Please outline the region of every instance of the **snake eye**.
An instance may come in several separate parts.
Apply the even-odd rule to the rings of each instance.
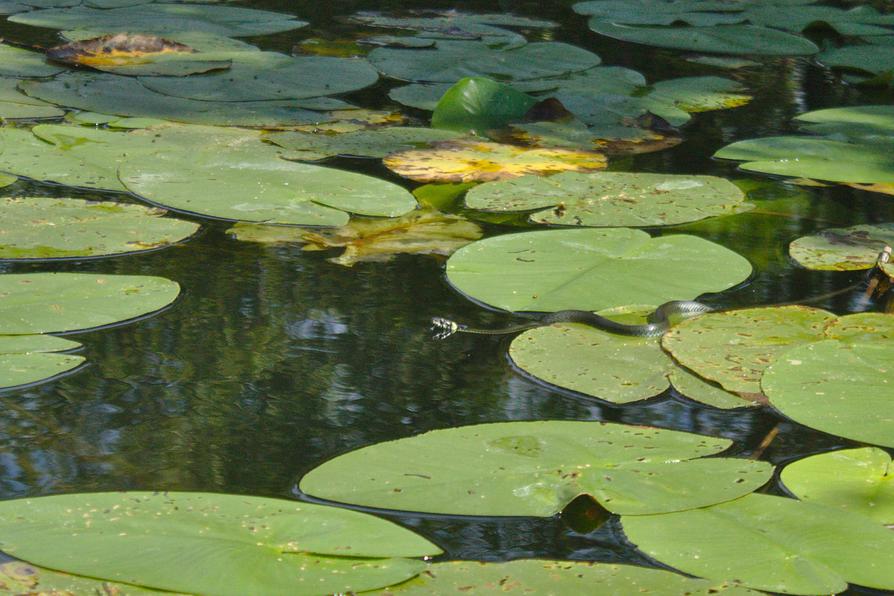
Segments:
[[[431,318],[432,325],[430,329],[433,333],[433,339],[438,340],[446,339],[458,331],[458,325],[454,322],[450,320],[438,317]]]

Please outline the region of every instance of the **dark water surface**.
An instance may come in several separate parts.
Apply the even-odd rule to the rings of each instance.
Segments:
[[[483,326],[507,323],[507,315],[484,310],[450,289],[443,275],[443,258],[403,256],[388,263],[357,264],[352,270],[326,261],[334,253],[302,252],[298,246],[269,247],[237,241],[224,232],[230,224],[204,221],[203,233],[183,245],[149,254],[66,263],[0,265],[3,272],[68,271],[158,275],[178,281],[184,289],[181,298],[167,311],[134,324],[72,336],[84,344],[88,368],[52,383],[3,393],[0,412],[0,498],[127,489],[198,490],[298,498],[297,480],[313,467],[348,450],[433,429],[495,421],[545,419],[610,421],[657,426],[727,437],[736,441],[731,452],[749,455],[777,423],[782,431],[761,457],[775,463],[845,445],[844,441],[783,420],[769,410],[722,411],[698,405],[670,393],[624,407],[550,388],[516,373],[507,360],[507,339],[469,335],[433,342],[427,331],[430,316],[444,316]],[[804,59],[771,59],[759,68],[728,72],[684,62],[677,54],[600,38],[563,2],[473,2],[339,1],[302,3],[270,0],[251,5],[294,13],[311,23],[307,28],[248,41],[284,52],[306,37],[339,37],[353,30],[338,19],[355,11],[434,7],[490,12],[505,10],[562,22],[558,30],[529,32],[529,37],[567,41],[600,53],[604,64],[626,66],[643,72],[651,82],[686,75],[712,74],[740,79],[756,97],[749,106],[697,115],[685,131],[688,140],[674,149],[611,163],[619,170],[714,174],[744,180],[732,165],[710,160],[711,153],[728,142],[792,130],[788,120],[803,111],[847,104],[890,102],[890,97],[861,93]],[[892,198],[851,190],[801,188],[754,176],[762,185],[758,198],[798,204],[793,217],[756,213],[650,232],[688,232],[716,241],[750,258],[757,272],[748,283],[707,301],[719,306],[771,304],[810,297],[856,282],[860,275],[805,271],[788,260],[786,246],[794,238],[827,227],[894,220]],[[531,556],[648,563],[623,541],[614,522],[590,533],[576,532],[561,520],[462,518],[392,516],[443,546],[447,558],[497,560]],[[0,36],[35,43],[55,43],[54,31],[0,23]],[[388,81],[347,98],[369,107],[388,107]],[[858,301],[856,292],[816,304],[839,313],[878,307]],[[331,160],[331,165],[368,172],[407,185],[373,161]],[[5,193],[73,194],[46,186],[18,183]],[[506,233],[513,228],[490,226],[489,233]]]

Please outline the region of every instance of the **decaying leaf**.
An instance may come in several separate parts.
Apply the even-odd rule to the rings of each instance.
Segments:
[[[335,110],[329,113],[326,120],[318,123],[285,127],[275,127],[279,129],[284,129],[302,132],[319,133],[346,133],[386,126],[400,125],[406,122],[406,117],[397,112],[361,109],[346,109],[342,110]]]
[[[305,243],[304,250],[315,251],[343,247],[345,252],[329,261],[349,267],[359,262],[386,261],[398,254],[431,254],[448,255],[465,245],[482,237],[482,230],[478,225],[462,218],[432,210],[419,210],[396,219],[366,218],[356,218],[344,226],[324,231],[296,227],[237,224],[228,231],[240,240],[264,243]]]
[[[423,182],[461,182],[501,180],[529,174],[550,174],[565,171],[589,172],[606,168],[606,157],[598,152],[555,148],[546,149],[520,147],[511,145],[477,141],[447,141],[433,145],[430,149],[401,151],[386,157],[383,162],[389,169],[407,178]]]

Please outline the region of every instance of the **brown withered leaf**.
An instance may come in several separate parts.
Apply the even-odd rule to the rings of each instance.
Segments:
[[[240,240],[264,243],[304,243],[304,250],[315,251],[343,247],[345,252],[329,261],[350,267],[359,262],[386,261],[398,254],[428,254],[449,255],[458,249],[482,236],[482,230],[478,225],[463,218],[429,209],[424,209],[396,218],[354,218],[345,226],[326,230],[238,223],[228,231]]]

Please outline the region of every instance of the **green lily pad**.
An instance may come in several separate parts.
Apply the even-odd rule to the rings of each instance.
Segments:
[[[400,151],[389,155],[383,161],[384,165],[401,176],[421,182],[465,182],[501,180],[531,174],[548,174],[566,171],[596,171],[606,167],[606,160],[603,154],[591,151],[556,148],[528,148],[505,144],[487,142],[472,139],[440,142],[429,148]]]
[[[77,367],[85,361],[84,357],[68,354],[54,353],[80,348],[80,343],[56,337],[44,335],[0,335],[0,389],[32,384],[53,378],[70,371]]]
[[[671,25],[677,23],[708,26],[743,22],[746,18],[741,13],[743,6],[739,4],[731,4],[711,0],[694,2],[685,0],[652,2],[648,0],[594,0],[575,3],[572,8],[576,13],[612,22],[633,25]]]
[[[121,596],[159,594],[159,591],[145,589],[136,586],[121,584],[115,584],[94,579],[75,576],[37,567],[21,561],[8,561],[0,565],[0,588],[10,593],[17,594],[45,594],[53,596],[66,596],[74,594],[98,594],[109,593]]]
[[[701,56],[694,56],[686,59],[687,62],[726,69],[739,69],[760,66],[760,63],[750,60],[726,56],[717,56],[703,55]]]
[[[598,227],[651,226],[672,225],[717,216],[743,212],[752,207],[744,201],[744,195],[740,189],[725,179],[709,176],[694,176],[640,173],[605,172],[596,174],[583,174],[570,172],[548,177],[529,176],[503,181],[481,184],[467,193],[465,202],[468,207],[487,211],[535,211],[528,218],[534,223]]]
[[[851,106],[818,110],[801,114],[794,119],[801,129],[817,134],[826,135],[838,139],[842,138],[853,141],[887,143],[894,142],[894,105],[874,105]]]
[[[161,248],[184,240],[196,232],[199,225],[172,218],[164,218],[165,211],[123,203],[86,201],[68,198],[30,197],[0,198],[0,259],[42,259],[103,256],[136,252]]]
[[[17,87],[20,82],[17,78],[0,77],[0,120],[31,119],[41,119],[63,117],[64,111],[49,103],[28,96],[20,92]]]
[[[320,103],[320,99],[244,102],[222,101],[201,101],[167,96],[149,89],[134,78],[102,73],[71,72],[47,81],[26,81],[20,84],[20,89],[30,96],[57,105],[89,111],[127,117],[155,118],[186,123],[227,126],[276,127],[306,124],[329,121],[331,117],[317,109],[337,109],[347,105],[337,100],[330,100],[332,107]]]
[[[156,204],[204,216],[235,221],[304,225],[338,226],[348,223],[349,214],[395,217],[412,211],[418,205],[412,195],[401,187],[377,178],[352,172],[283,160],[269,154],[275,148],[267,144],[268,152],[253,147],[234,144],[226,148],[210,144],[203,148],[188,147],[184,150],[161,151],[126,162],[119,167],[119,179],[131,192]]]
[[[876,224],[874,225],[859,225],[846,228],[832,228],[824,230],[817,235],[801,237],[792,242],[789,247],[790,256],[807,269],[845,271],[870,269],[875,265],[879,254],[885,246],[894,245],[894,224]]]
[[[831,340],[794,347],[778,356],[762,377],[761,386],[775,408],[797,422],[822,431],[865,443],[894,447],[894,369],[891,364],[894,350],[889,339],[867,338],[862,340],[849,338],[849,341]]]
[[[471,41],[439,41],[435,49],[376,48],[368,56],[369,61],[385,76],[406,81],[452,83],[466,77],[482,76],[504,81],[520,81],[559,76],[588,69],[599,64],[601,60],[597,55],[578,47],[558,42],[539,42],[512,49],[494,49],[484,43]]]
[[[781,352],[798,343],[822,340],[825,327],[836,318],[824,310],[800,306],[784,306],[736,310],[706,314],[683,322],[669,330],[662,338],[662,346],[679,362],[702,377],[716,382],[729,391],[744,393],[760,393],[760,379],[763,372]]]
[[[75,494],[0,502],[0,523],[3,550],[30,563],[77,575],[159,589],[191,593],[246,594],[260,589],[267,593],[310,594],[355,592],[383,587],[409,579],[425,568],[423,562],[405,558],[439,554],[441,550],[422,538],[391,523],[362,513],[292,501],[207,493],[129,492],[117,493]]]
[[[0,334],[20,335],[38,333],[74,331],[119,323],[157,311],[171,304],[178,296],[180,289],[178,283],[160,277],[71,273],[36,273],[32,274],[5,274],[0,277]]]
[[[733,578],[749,587],[775,592],[798,594],[833,594],[846,590],[848,582],[878,589],[894,589],[894,580],[890,572],[894,562],[894,533],[860,515],[815,504],[770,495],[754,494],[736,500],[704,508],[662,515],[627,517],[621,519],[627,537],[648,555],[661,562],[696,576],[717,580]]]
[[[782,470],[781,479],[785,486],[800,499],[838,508],[865,516],[881,524],[894,525],[894,484],[891,472],[891,456],[879,448],[867,447],[843,450],[811,456],[791,463]]]
[[[887,26],[894,25],[894,17],[889,14],[883,14],[870,6],[860,6],[849,9],[844,9],[832,6],[820,6],[788,5],[776,2],[754,2],[744,13],[750,23],[795,32],[800,32],[819,25],[825,25],[843,36],[876,35],[891,35],[894,31]]]
[[[697,27],[672,27],[632,26],[603,21],[595,17],[589,21],[589,28],[599,34],[618,40],[664,48],[723,54],[775,56],[794,56],[815,54],[819,51],[818,47],[806,38],[765,27],[738,24]]]
[[[14,47],[0,43],[0,76],[6,77],[19,78],[49,77],[66,70],[64,66],[51,64],[47,62],[44,55],[40,53]]]
[[[601,594],[684,594],[692,596],[707,596],[711,594],[745,595],[757,593],[728,582],[719,582],[686,577],[676,573],[658,569],[590,562],[534,560],[517,560],[503,563],[456,561],[431,564],[423,573],[412,580],[389,589],[387,593],[396,595],[431,594],[441,596],[447,594],[505,594],[507,590],[530,594],[582,594],[597,591]]]
[[[509,354],[514,364],[523,371],[550,384],[596,397],[614,403],[627,403],[653,397],[666,391],[671,385],[688,398],[719,408],[737,408],[755,405],[739,397],[707,384],[678,366],[661,348],[658,338],[631,337],[616,334],[580,324],[557,324],[535,328],[520,335],[510,344]],[[643,324],[654,307],[625,307],[600,311],[601,315],[629,324]]]
[[[517,516],[522,515],[546,517],[556,514],[580,494],[589,495],[611,512],[638,515],[652,512],[681,510],[736,498],[759,487],[769,478],[772,468],[766,463],[749,460],[701,457],[720,452],[729,445],[729,441],[680,432],[594,422],[540,421],[487,424],[434,431],[410,438],[381,443],[342,455],[312,470],[301,481],[300,490],[317,497],[366,506],[459,515]],[[706,485],[698,479],[710,476],[713,482]]]
[[[841,69],[867,72],[877,76],[891,76],[894,72],[894,47],[866,44],[868,45],[852,45],[826,50],[817,56],[817,61],[826,66]]]
[[[718,245],[694,236],[677,235],[652,238],[645,232],[622,228],[612,229],[550,230],[505,235],[484,239],[461,249],[450,258],[447,265],[448,280],[458,290],[474,299],[503,310],[548,312],[566,309],[596,310],[632,304],[659,304],[672,300],[690,300],[705,292],[718,292],[733,286],[748,277],[752,268],[746,259]]]
[[[0,174],[0,188],[12,185],[18,181],[18,178],[14,176],[9,176],[4,174]]]
[[[537,100],[509,86],[484,77],[467,77],[459,81],[446,91],[435,107],[432,117],[432,127],[462,132],[484,132],[488,130],[502,128],[512,121],[521,120]]]
[[[310,133],[292,131],[269,133],[264,138],[289,151],[284,157],[291,160],[314,161],[336,156],[382,158],[393,152],[422,147],[432,143],[456,138],[460,135],[454,132],[427,128],[403,127],[386,127],[381,129],[365,130],[340,134]]]
[[[102,9],[79,6],[67,8],[55,8],[19,13],[10,17],[10,21],[26,25],[59,29],[76,29],[87,28],[104,32],[116,32],[131,30],[135,23],[139,23],[140,32],[160,35],[181,32],[200,32],[237,37],[267,35],[291,30],[306,26],[306,22],[295,19],[292,15],[241,7],[200,4],[148,4]]]
[[[349,92],[370,86],[378,80],[378,73],[366,60],[313,56],[289,56],[273,52],[239,52],[231,55],[232,63],[228,70],[191,77],[140,77],[139,82],[149,89],[167,96],[204,101],[236,102],[303,99]]]

